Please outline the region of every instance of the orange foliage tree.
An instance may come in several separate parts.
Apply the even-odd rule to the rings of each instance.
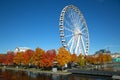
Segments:
[[[13,62],[17,64],[17,65],[21,65],[22,64],[24,59],[23,56],[24,52],[17,52],[13,60]]]
[[[97,64],[98,62],[98,57],[93,56],[92,58],[92,62],[93,64]]]
[[[98,58],[99,63],[104,64],[106,62],[106,58],[104,54],[103,53],[99,53]]]
[[[105,56],[106,58],[106,62],[111,62],[112,60],[112,58],[110,54],[108,52]]]
[[[78,58],[76,54],[74,53],[75,54],[71,54],[71,62],[77,62],[78,60]]]
[[[63,47],[62,47],[58,49],[57,60],[57,61],[60,66],[63,66],[71,61],[71,56],[69,52],[70,51],[68,51]]]
[[[48,67],[52,67],[53,65],[53,61],[56,60],[56,51],[54,50],[49,50],[44,54],[43,55],[40,61],[40,67],[42,67],[43,69],[43,67],[47,68]]]
[[[35,52],[30,61],[30,62],[36,66],[39,66],[40,62],[41,59],[43,54],[45,54],[45,51],[44,50],[40,48],[36,48]]]
[[[28,51],[27,49],[23,55],[24,60],[23,61],[24,66],[25,65],[29,65],[30,64],[30,60],[34,53],[34,51],[29,49]]]
[[[87,64],[91,64],[92,62],[92,56],[85,56],[86,65]]]

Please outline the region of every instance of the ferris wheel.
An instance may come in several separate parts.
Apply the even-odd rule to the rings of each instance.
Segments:
[[[60,30],[59,28],[60,32],[60,35],[62,46],[66,48],[66,49],[70,51],[71,54],[75,53],[75,54],[79,55],[81,53],[85,55],[88,55],[89,47],[89,34],[87,25],[85,20],[82,14],[79,9],[80,8],[75,7],[77,6],[71,5],[69,5],[64,8],[63,9],[60,15],[59,25],[60,27],[59,26]]]

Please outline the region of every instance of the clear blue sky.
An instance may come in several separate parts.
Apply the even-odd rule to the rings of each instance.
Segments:
[[[4,53],[9,49],[14,51],[15,47],[22,46],[28,47],[34,50],[37,46],[45,50],[52,49],[57,49],[62,46],[60,41],[59,34],[59,17],[62,10],[66,5],[68,5],[72,4],[76,6],[80,9],[83,14],[88,26],[90,37],[90,54],[91,54],[97,51],[97,50],[109,47],[109,49],[113,52],[120,52],[120,0],[0,0],[0,53]]]

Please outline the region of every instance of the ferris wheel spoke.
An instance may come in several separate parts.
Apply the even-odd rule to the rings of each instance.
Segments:
[[[69,37],[73,36],[73,34],[70,34],[65,36],[66,38]]]
[[[73,22],[72,22],[70,14],[67,12],[64,19],[65,22],[68,26],[73,26]],[[71,28],[72,28],[73,27],[71,27]]]
[[[82,30],[80,28],[82,25],[81,21],[80,20],[79,18],[77,21],[77,25],[78,24],[80,30]]]
[[[80,29],[81,31],[86,28],[85,25],[86,25],[84,21],[84,19],[82,19],[81,22],[81,28]]]
[[[82,50],[80,46],[79,47],[79,54],[82,54]]]
[[[64,29],[70,32],[74,32],[72,30],[66,27],[64,27]]]
[[[70,47],[70,51],[72,54],[73,47],[75,42],[73,37],[72,42],[72,43]]]
[[[80,43],[80,36],[78,36],[76,47],[75,52],[76,54],[78,52]]]
[[[73,36],[68,42],[67,44],[69,47],[70,44],[70,42],[71,44],[73,40]]]
[[[71,11],[70,11],[66,13],[67,17],[66,15],[67,19],[69,19],[70,23],[73,23],[73,17],[72,16]]]
[[[74,13],[72,9],[71,9],[69,13],[69,15],[70,13],[69,18],[71,18],[72,23],[74,19],[73,16]]]
[[[75,13],[72,9],[70,15],[71,15],[71,19],[70,19],[73,24],[74,27],[75,25],[74,24],[76,23],[75,19],[76,21],[75,14]]]
[[[87,29],[83,26],[82,27],[80,30],[82,32],[83,32]]]
[[[82,37],[86,39],[87,38],[88,38],[87,34],[84,33],[83,32]]]
[[[83,49],[86,56],[86,51],[84,43],[82,36],[81,35],[81,40]]]
[[[69,27],[71,30],[73,25],[70,21],[69,23],[67,19],[65,22],[65,25]]]

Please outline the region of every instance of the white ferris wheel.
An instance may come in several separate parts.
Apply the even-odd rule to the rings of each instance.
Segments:
[[[89,34],[87,25],[85,20],[80,10],[76,6],[72,5],[69,5],[64,8],[63,9],[60,15],[59,25],[60,27],[59,26],[60,30],[60,35],[62,46],[66,48],[66,49],[70,51],[71,54],[75,53],[75,54],[79,55],[81,53],[85,55],[88,55],[89,47]]]

